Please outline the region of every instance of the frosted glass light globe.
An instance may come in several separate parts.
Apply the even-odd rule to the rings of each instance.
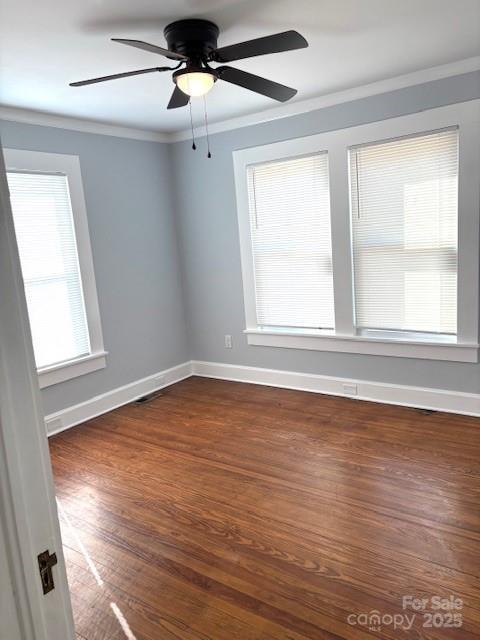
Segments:
[[[176,77],[176,83],[179,89],[188,96],[195,97],[204,95],[210,91],[214,84],[215,80],[214,75],[203,71],[201,72],[189,72],[181,74]]]

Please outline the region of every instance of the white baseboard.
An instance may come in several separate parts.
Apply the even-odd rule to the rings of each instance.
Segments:
[[[476,394],[412,386],[391,384],[321,375],[211,362],[199,361],[190,361],[179,365],[94,397],[89,400],[49,415],[45,418],[47,433],[50,436],[128,403],[142,396],[187,378],[191,375],[305,391],[352,398],[361,400],[476,416],[480,416],[480,394]],[[357,393],[352,393],[355,387]]]
[[[353,398],[362,400],[477,416],[480,416],[480,394],[476,394],[412,386],[391,384],[320,375],[236,365],[198,361],[192,361],[193,375],[305,391]],[[357,394],[349,393],[342,385],[356,386]]]
[[[138,398],[180,381],[192,375],[192,365],[189,361],[176,366],[94,397],[84,402],[46,416],[45,420],[48,436],[55,434],[133,401]]]

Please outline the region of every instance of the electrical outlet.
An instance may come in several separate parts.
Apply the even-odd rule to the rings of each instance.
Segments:
[[[226,334],[225,337],[225,348],[231,349],[232,347],[232,337],[230,334]]]
[[[358,392],[356,384],[345,383],[341,386],[343,386],[343,390],[345,394],[350,395],[357,395]]]

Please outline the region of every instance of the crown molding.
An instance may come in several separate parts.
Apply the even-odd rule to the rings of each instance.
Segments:
[[[327,107],[449,77],[480,70],[480,55],[458,61],[421,70],[410,73],[301,101],[285,103],[276,107],[242,116],[227,119],[209,124],[209,135],[306,113]],[[0,105],[0,120],[7,120],[29,124],[61,128],[90,133],[157,142],[173,143],[190,139],[191,135],[190,129],[172,132],[151,131],[95,121],[20,108]],[[195,131],[197,138],[206,135],[204,126]]]
[[[161,132],[144,130],[78,118],[19,108],[0,105],[0,120],[7,120],[22,123],[66,129],[89,133],[146,141],[161,142],[170,142],[171,135]]]
[[[480,70],[480,55],[455,62],[429,68],[337,92],[324,95],[301,101],[285,103],[280,106],[266,110],[209,124],[209,135],[253,125],[310,112],[323,108],[396,90],[474,71]],[[191,132],[189,128],[181,131],[170,133],[169,142],[177,142],[191,139]],[[206,135],[205,127],[200,127],[195,133],[196,137],[201,137]]]

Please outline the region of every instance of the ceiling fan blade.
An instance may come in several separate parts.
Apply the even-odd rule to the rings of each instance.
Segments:
[[[187,61],[188,57],[183,55],[155,45],[138,40],[134,40],[117,38],[111,38],[112,41],[127,45],[144,50],[162,55],[170,59],[178,61]]]
[[[294,30],[290,30],[272,35],[251,40],[217,49],[211,53],[211,59],[217,62],[229,62],[250,57],[293,50],[308,47],[308,43],[304,37]]]
[[[253,74],[235,68],[223,66],[216,69],[221,79],[231,83],[261,94],[279,101],[284,102],[293,97],[297,92],[297,90]]]
[[[161,72],[171,70],[171,67],[153,67],[155,68],[150,68],[116,74],[81,81],[70,83],[69,87],[70,86],[74,87],[83,86],[96,83],[112,80],[143,74],[155,72]]]
[[[176,85],[168,104],[167,109],[172,109],[186,106],[191,98],[183,92],[182,92]]]

